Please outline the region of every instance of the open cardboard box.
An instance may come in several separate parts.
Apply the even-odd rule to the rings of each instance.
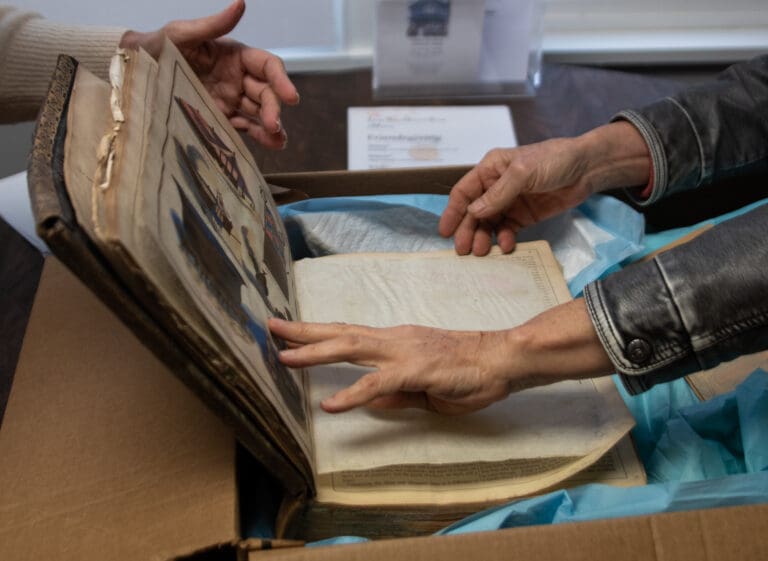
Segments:
[[[293,559],[390,559],[399,557],[441,559],[561,559],[565,560],[636,559],[768,559],[768,505],[741,507],[515,529],[458,536],[388,540],[355,545],[303,548],[298,542],[241,540],[238,511],[234,435],[86,288],[53,257],[46,261],[0,433],[0,560],[166,560],[185,556],[196,560]],[[458,170],[409,174],[417,183],[401,182],[403,175],[394,172],[305,174],[269,178],[270,182],[324,196],[348,192],[355,186],[369,192],[435,192],[453,184]]]

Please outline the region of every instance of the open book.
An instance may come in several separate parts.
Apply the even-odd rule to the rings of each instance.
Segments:
[[[265,328],[268,317],[361,323],[380,326],[413,323],[459,329],[501,329],[513,326],[570,297],[560,270],[546,242],[520,244],[513,254],[474,258],[446,252],[414,254],[354,254],[292,261],[288,239],[269,188],[248,150],[171,43],[167,43],[158,62],[142,51],[119,52],[113,59],[110,84],[96,78],[68,57],[61,57],[37,128],[28,177],[39,232],[55,253],[121,317],[163,361],[231,424],[248,450],[284,485],[285,497],[277,525],[279,534],[313,539],[335,535],[395,536],[430,532],[482,507],[565,485],[593,481],[626,485],[644,483],[644,475],[627,434],[634,423],[610,379],[567,382],[520,392],[480,412],[454,419],[416,410],[386,412],[363,409],[337,416],[325,414],[318,401],[359,376],[362,369],[348,365],[324,366],[306,372],[289,370],[277,361],[280,344]]]

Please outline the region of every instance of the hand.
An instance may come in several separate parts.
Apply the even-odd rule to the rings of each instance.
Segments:
[[[494,237],[504,253],[514,250],[518,230],[578,205],[593,193],[611,188],[643,185],[649,180],[650,158],[646,144],[634,126],[626,122],[617,122],[593,130],[577,138],[555,139],[511,149],[495,149],[488,153],[479,164],[464,176],[452,189],[447,207],[440,220],[438,232],[445,237],[454,236],[456,252],[462,254],[486,255],[490,250]]]
[[[449,331],[417,326],[406,326],[378,329],[355,325],[290,322],[271,319],[269,325],[272,332],[295,348],[281,351],[279,360],[291,368],[345,361],[378,369],[366,374],[349,387],[322,402],[321,406],[328,412],[342,412],[363,405],[380,408],[418,407],[445,414],[460,414],[480,409],[508,395],[515,387],[507,380],[504,353],[504,332],[469,332]]]
[[[416,326],[373,328],[354,325],[306,323],[269,319],[269,327],[274,335],[286,341],[291,348],[280,352],[280,361],[290,367],[300,368],[345,361],[376,369],[321,403],[323,410],[334,414],[364,405],[381,408],[419,407],[444,414],[463,414],[483,408],[515,391],[568,379],[584,378],[612,373],[613,368],[592,325],[583,298],[550,309],[516,328],[500,331],[452,331]]]
[[[281,102],[292,105],[299,103],[299,95],[288,77],[281,58],[262,50],[248,47],[236,41],[221,38],[236,26],[245,11],[245,0],[235,0],[228,8],[216,14],[198,19],[172,21],[157,31],[146,33],[130,31],[125,33],[121,42],[122,47],[142,47],[155,57],[159,55],[165,35],[173,42],[191,66],[223,112],[235,128],[245,132],[267,148],[282,149],[288,140],[280,121]]]

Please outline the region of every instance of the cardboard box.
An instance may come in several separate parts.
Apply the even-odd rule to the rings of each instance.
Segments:
[[[0,432],[0,559],[6,561],[28,559],[84,560],[89,559],[136,560],[165,559],[238,537],[235,473],[235,442],[232,432],[156,359],[110,311],[55,258],[46,259]]]
[[[768,559],[768,505],[742,507],[516,529],[458,536],[416,538],[319,548],[301,548],[296,542],[239,540],[234,437],[228,429],[148,351],[106,307],[54,258],[46,261],[0,434],[0,560],[46,559],[67,560],[165,560],[181,557],[199,560],[324,559],[388,560],[393,558],[598,560],[605,559]],[[407,192],[435,192],[454,181],[464,171],[458,168],[438,173],[387,172],[299,174],[270,178],[275,183],[321,196],[351,192],[382,192],[394,183]]]

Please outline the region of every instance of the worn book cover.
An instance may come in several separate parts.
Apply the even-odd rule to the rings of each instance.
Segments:
[[[285,368],[277,359],[281,343],[265,329],[268,317],[380,325],[418,324],[457,329],[503,329],[517,325],[570,297],[558,265],[545,241],[521,245],[509,256],[497,251],[485,258],[455,256],[454,252],[340,255],[294,261],[271,191],[246,147],[171,43],[167,43],[158,61],[141,51],[119,51],[113,59],[109,83],[96,78],[67,57],[61,57],[38,127],[28,176],[39,231],[57,256],[89,285],[192,389],[234,427],[246,448],[284,485],[285,499],[277,525],[279,535],[314,539],[336,535],[397,536],[430,532],[483,507],[557,487],[593,481],[627,485],[644,483],[644,473],[627,435],[634,422],[610,379],[566,382],[520,392],[482,411],[455,419],[417,410],[387,412],[360,410],[335,417],[320,410],[319,401],[364,371],[342,363],[303,371]]]

